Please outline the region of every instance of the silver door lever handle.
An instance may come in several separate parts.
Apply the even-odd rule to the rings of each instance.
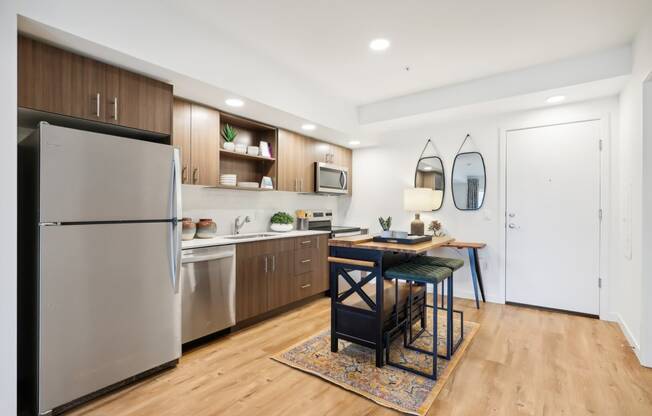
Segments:
[[[511,223],[507,226],[511,229],[515,229],[518,227],[513,223]]]

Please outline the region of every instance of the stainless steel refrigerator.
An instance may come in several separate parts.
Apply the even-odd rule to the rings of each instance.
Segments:
[[[172,146],[66,128],[42,123],[32,135],[20,143],[20,167],[23,205],[23,218],[20,232],[33,233],[33,239],[20,247],[33,247],[35,308],[34,317],[36,402],[39,415],[59,411],[92,397],[98,392],[144,374],[176,364],[181,354],[181,339],[179,283],[181,244],[181,202],[178,152]],[[20,262],[29,259],[29,250],[24,248]],[[30,279],[26,265],[21,279]]]

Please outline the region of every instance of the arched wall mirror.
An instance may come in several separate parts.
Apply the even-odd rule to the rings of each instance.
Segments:
[[[429,138],[420,156],[415,170],[414,185],[415,188],[426,188],[438,191],[437,203],[432,211],[436,211],[440,209],[443,203],[443,199],[445,188],[445,173],[442,159],[438,156],[434,155],[426,155],[426,151],[429,143],[436,154],[436,148]]]
[[[484,202],[486,187],[486,170],[483,157],[479,152],[467,152],[465,153],[458,153],[455,158],[452,173],[452,187],[453,199],[456,207],[460,210],[477,210],[481,208]]]

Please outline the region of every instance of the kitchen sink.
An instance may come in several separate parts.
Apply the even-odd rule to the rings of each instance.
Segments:
[[[259,238],[264,238],[277,236],[277,234],[269,233],[259,233],[257,234],[252,234],[236,235],[226,236],[223,238],[227,239],[238,240],[244,239]]]

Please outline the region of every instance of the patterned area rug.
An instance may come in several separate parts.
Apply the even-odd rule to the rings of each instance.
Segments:
[[[464,340],[450,361],[438,357],[438,380],[436,381],[387,365],[382,368],[375,367],[375,354],[374,350],[339,340],[339,353],[331,353],[330,348],[330,330],[322,332],[273,356],[273,359],[298,369],[320,377],[339,386],[363,396],[383,406],[410,414],[425,415],[463,355],[479,327],[477,323],[464,321]],[[432,372],[432,357],[404,348],[402,336],[398,336],[392,343],[390,360],[426,372]],[[445,311],[439,311],[438,351],[445,355]],[[413,345],[430,350],[432,343],[431,331],[426,331]],[[457,318],[454,323],[454,339],[459,341],[461,334],[461,321]],[[428,309],[428,324],[431,325],[432,310]],[[415,335],[420,327],[417,323],[414,328]]]

